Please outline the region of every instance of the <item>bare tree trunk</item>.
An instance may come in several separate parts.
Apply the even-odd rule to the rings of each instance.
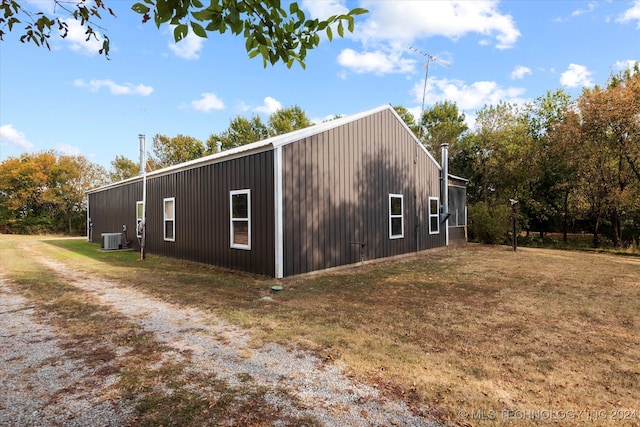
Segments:
[[[594,229],[593,242],[593,246],[594,248],[598,248],[599,246],[599,235],[598,237],[600,221],[600,217],[599,214],[596,218],[596,220]]]
[[[613,206],[610,211],[613,239],[614,248],[619,248],[621,245],[621,225],[620,218],[617,207]]]
[[[563,218],[563,242],[566,243],[568,242],[568,235],[567,237],[568,232],[567,228],[568,226],[567,221],[568,223],[568,199],[569,191],[565,191],[563,205],[563,209],[564,213]]]

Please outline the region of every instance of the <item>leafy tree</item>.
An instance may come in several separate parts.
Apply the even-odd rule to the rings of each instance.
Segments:
[[[38,153],[21,155],[19,158],[11,157],[0,163],[0,203],[3,220],[10,224],[10,229],[15,232],[32,233],[66,231],[70,233],[77,231],[84,231],[86,191],[97,186],[106,183],[106,173],[103,168],[90,162],[82,156],[60,156],[51,150]]]
[[[109,178],[111,182],[116,182],[131,178],[139,175],[140,171],[139,164],[123,156],[118,155],[115,159],[110,162],[111,166],[111,170],[109,172]]]
[[[24,1],[2,0],[0,7],[2,14],[0,18],[0,41],[4,40],[7,28],[10,33],[16,24],[24,24],[23,33],[20,38],[21,43],[33,43],[37,46],[45,46],[50,50],[49,40],[51,36],[51,31],[57,29],[62,39],[68,35],[68,24],[66,20],[70,18],[80,22],[81,26],[85,28],[86,40],[99,40],[99,36],[93,27],[101,28],[94,21],[102,19],[101,12],[105,11],[112,16],[116,16],[112,10],[104,4],[103,0],[96,0],[92,2],[85,0],[79,0],[72,6],[70,1],[54,0],[55,11],[63,11],[59,14],[55,13],[50,16],[42,12],[34,12],[25,8]],[[109,52],[109,39],[105,34],[101,49],[97,51],[108,58]]]
[[[254,142],[267,138],[269,134],[267,126],[263,123],[259,116],[255,115],[250,119],[241,116],[237,116],[230,120],[229,127],[224,131],[218,134],[211,134],[207,141],[207,152],[212,153],[217,152],[217,145],[218,141],[222,143],[222,149],[225,150]]]
[[[458,142],[462,135],[469,129],[465,122],[465,115],[458,110],[457,105],[453,102],[445,101],[434,104],[433,107],[425,111],[421,118],[421,125],[425,131],[423,142],[434,156],[441,161],[440,156],[440,149],[442,143],[449,143],[449,152],[451,156],[455,156],[458,151]]]
[[[503,212],[510,204],[509,199],[515,198],[527,200],[528,192],[527,180],[528,168],[528,160],[531,144],[527,123],[524,116],[516,106],[508,103],[500,103],[496,106],[486,106],[478,111],[475,132],[462,137],[458,143],[458,151],[451,161],[451,170],[469,179],[467,191],[469,210],[469,221],[474,223],[474,235],[481,236],[483,240],[490,240],[486,236],[496,236],[495,226],[503,221],[493,222],[485,221],[481,218],[473,218],[473,215],[492,215],[497,212]],[[520,222],[526,228],[528,224],[527,218],[521,216]]]
[[[539,230],[541,236],[561,214],[563,226],[563,240],[567,241],[570,193],[575,187],[575,169],[576,163],[572,158],[572,151],[562,152],[566,148],[560,134],[554,131],[565,118],[568,110],[572,104],[570,95],[560,89],[553,92],[549,91],[527,106],[525,113],[529,126],[532,143],[528,157],[529,172],[526,177],[528,188],[528,197],[522,205],[521,211],[531,219],[531,225]]]
[[[416,137],[419,137],[420,133],[420,126],[416,122],[414,117],[412,113],[403,106],[399,105],[393,107],[396,112],[409,128],[413,132]]]
[[[48,202],[51,198],[47,194],[50,188],[49,179],[56,157],[52,151],[35,154],[24,154],[18,158],[11,157],[0,163],[0,187],[4,218],[12,227],[16,225],[20,227],[42,221],[47,226],[51,225],[51,207]]]
[[[314,125],[308,118],[305,112],[299,106],[295,105],[295,106],[278,110],[270,115],[268,122],[268,130],[269,136],[274,136],[284,134],[296,130],[305,128]]]
[[[640,177],[637,173],[640,147],[640,124],[637,119],[640,115],[640,73],[627,72],[609,79],[608,87],[601,88],[585,89],[577,103],[580,115],[573,115],[567,125],[578,136],[574,149],[580,160],[581,185],[587,190],[586,194],[591,206],[591,214],[594,226],[594,245],[598,244],[598,232],[604,220],[608,220],[614,247],[619,247],[622,243],[624,217],[630,213],[634,216],[638,214],[640,195],[638,191]]]
[[[166,167],[202,157],[205,153],[205,148],[201,141],[193,137],[181,135],[171,138],[164,135],[156,134],[153,139],[152,145],[153,153],[151,161],[155,163],[156,167]]]
[[[55,204],[59,216],[65,219],[69,234],[73,233],[73,223],[79,216],[83,224],[85,219],[84,212],[86,212],[86,191],[96,186],[101,185],[106,183],[106,171],[100,166],[92,163],[82,156],[59,156],[55,165],[50,178],[52,185],[49,196],[51,203]]]
[[[506,203],[508,199],[520,196],[524,190],[524,178],[528,172],[527,154],[529,149],[530,141],[526,122],[523,116],[515,105],[502,102],[495,106],[486,106],[479,110],[477,116],[475,133],[467,137],[461,138],[459,144],[459,153],[452,160],[452,167],[464,172],[471,179],[468,194],[472,201],[482,201],[490,205],[494,203]]]
[[[304,68],[307,51],[316,48],[320,42],[320,34],[324,32],[330,42],[333,38],[334,24],[338,35],[344,37],[345,28],[352,33],[355,25],[354,17],[366,13],[365,9],[355,8],[344,14],[334,15],[324,19],[309,19],[295,1],[289,4],[288,11],[282,8],[280,0],[212,0],[207,7],[199,0],[145,0],[132,5],[132,10],[142,15],[142,23],[153,20],[157,28],[166,25],[172,26],[175,42],[181,41],[191,32],[200,37],[206,38],[209,32],[223,34],[227,31],[245,38],[245,47],[250,57],[262,56],[264,66],[281,61],[290,68],[296,61]],[[12,31],[17,24],[25,24],[20,40],[49,48],[50,33],[57,27],[63,38],[69,29],[64,19],[74,18],[86,29],[87,40],[98,37],[94,29],[103,12],[116,16],[103,0],[75,0],[75,3],[61,0],[54,0],[57,13],[49,14],[32,12],[25,8],[26,1],[2,0],[0,7],[0,40],[4,39],[6,31]],[[109,55],[109,38],[105,36],[99,54]]]

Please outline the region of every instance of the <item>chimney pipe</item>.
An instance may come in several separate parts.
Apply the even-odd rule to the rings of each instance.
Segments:
[[[222,143],[221,141],[217,141],[216,144],[216,152],[219,153],[222,151]]]
[[[140,145],[139,150],[140,171],[139,174],[141,176],[144,174],[146,166],[146,137],[143,133],[138,135]]]

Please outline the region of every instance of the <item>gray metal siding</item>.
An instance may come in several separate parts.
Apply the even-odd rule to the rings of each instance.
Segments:
[[[428,196],[439,197],[439,168],[417,145],[412,136],[390,111],[386,110],[345,125],[327,131],[283,147],[283,174],[284,272],[286,276],[357,262],[360,258],[357,242],[365,242],[366,259],[380,258],[445,245],[444,226],[437,235],[430,235],[428,228]],[[389,239],[388,208],[390,193],[403,194],[404,239]]]
[[[94,243],[101,243],[101,233],[115,233],[122,232],[122,226],[126,225],[127,229],[126,238],[135,242],[136,238],[136,201],[141,200],[142,190],[142,182],[135,182],[124,186],[111,189],[106,192],[88,194],[89,217],[93,225],[91,229],[91,241]]]
[[[273,150],[169,173],[147,179],[147,227],[146,250],[150,253],[216,265],[271,276],[275,275],[274,229]],[[135,239],[135,205],[137,200],[142,200],[142,183],[138,181],[89,194],[90,212],[94,226],[93,242],[99,242],[101,232],[116,232],[121,230],[122,224],[128,224],[130,238]],[[234,249],[230,247],[230,217],[229,210],[230,190],[251,189],[251,250]],[[175,197],[175,241],[164,241],[163,198]],[[139,247],[136,239],[135,248]]]

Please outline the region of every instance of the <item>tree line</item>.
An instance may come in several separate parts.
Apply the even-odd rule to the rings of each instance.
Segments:
[[[449,143],[449,172],[469,180],[467,190],[469,236],[471,240],[493,243],[505,242],[513,216],[512,204],[517,200],[517,226],[521,233],[543,237],[546,232],[561,232],[565,241],[569,233],[583,232],[593,234],[593,244],[598,247],[605,237],[615,247],[638,243],[640,236],[640,71],[637,63],[634,68],[611,76],[605,85],[584,90],[576,100],[562,90],[550,91],[530,103],[519,105],[503,102],[481,108],[477,113],[473,130],[466,126],[466,116],[450,101],[437,103],[425,111],[418,120],[403,106],[394,106],[396,111],[427,149],[439,160],[440,144]],[[138,162],[117,155],[108,171],[80,156],[64,156],[48,151],[9,159],[0,164],[0,223],[8,224],[13,232],[54,232],[83,233],[85,217],[84,192],[97,186],[137,176],[140,169]],[[180,163],[312,125],[305,112],[297,105],[274,112],[265,123],[259,116],[233,118],[225,130],[210,135],[205,142],[183,134],[172,137],[158,134],[154,136],[147,171]]]
[[[52,150],[35,153],[25,153],[18,157],[11,157],[0,163],[0,225],[12,233],[25,234],[49,233],[82,234],[86,231],[86,190],[138,176],[140,172],[140,163],[119,154],[110,163],[109,171],[99,164],[92,163],[83,156],[72,156],[60,154]],[[173,137],[157,134],[153,137],[152,146],[145,169],[150,171],[195,159],[207,155],[303,128],[313,124],[298,105],[278,110],[269,116],[266,124],[257,114],[250,118],[239,116],[232,119],[227,129],[211,136],[204,142],[190,136],[180,135]]]
[[[463,132],[454,138],[450,171],[469,179],[468,192],[469,226],[470,237],[479,241],[498,242],[504,238],[512,214],[510,200],[518,200],[518,227],[528,234],[536,230],[541,238],[545,232],[561,232],[565,241],[569,232],[593,233],[593,246],[600,246],[604,235],[615,248],[630,244],[638,247],[640,235],[640,71],[637,62],[633,68],[610,77],[606,85],[587,89],[575,100],[562,90],[547,93],[523,107],[507,103],[484,107],[477,114],[475,131]]]

